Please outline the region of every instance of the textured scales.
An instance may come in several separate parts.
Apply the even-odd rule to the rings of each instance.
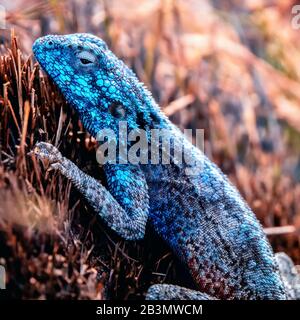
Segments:
[[[48,36],[38,39],[32,48],[38,61],[60,89],[67,100],[78,113],[86,129],[95,137],[100,129],[108,128],[118,133],[120,120],[128,122],[129,130],[141,128],[147,131],[154,128],[170,130],[174,141],[184,141],[188,154],[202,163],[202,170],[195,176],[185,175],[185,168],[193,169],[193,165],[175,163],[155,165],[151,164],[135,165],[108,164],[104,165],[108,186],[108,190],[99,182],[84,173],[49,144],[41,142],[36,145],[35,154],[42,159],[47,158],[55,168],[72,181],[105,222],[123,238],[135,240],[143,238],[147,221],[152,224],[157,233],[167,242],[174,252],[189,269],[200,292],[168,285],[155,285],[150,288],[147,297],[151,299],[164,298],[180,298],[203,299],[214,297],[221,299],[283,299],[287,298],[276,260],[260,224],[253,213],[235,188],[215,165],[183,137],[182,133],[165,117],[149,93],[129,68],[112,53],[101,39],[89,34],[74,34],[62,36]],[[116,112],[114,106],[121,106],[122,112]]]

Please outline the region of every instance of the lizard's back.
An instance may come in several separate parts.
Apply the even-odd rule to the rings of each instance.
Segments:
[[[202,168],[196,176],[185,175],[182,165],[175,164],[167,165],[147,165],[143,167],[150,193],[150,220],[156,230],[164,239],[187,266],[200,290],[214,296],[225,299],[235,298],[240,299],[285,299],[285,293],[272,250],[264,234],[261,226],[251,210],[223,173],[191,144],[187,150],[202,158]]]

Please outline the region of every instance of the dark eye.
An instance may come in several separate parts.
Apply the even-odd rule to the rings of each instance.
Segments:
[[[115,102],[111,104],[109,108],[110,113],[114,116],[114,117],[119,119],[124,117],[125,115],[125,110],[123,106],[119,103],[117,102]]]
[[[84,50],[85,51],[80,51],[77,55],[78,59],[79,58],[81,65],[87,65],[92,64],[96,62],[96,57],[92,52]],[[78,49],[82,50],[82,46],[78,46],[77,50]]]
[[[82,64],[87,65],[85,64],[90,64],[93,62],[87,59],[81,58],[80,60]]]

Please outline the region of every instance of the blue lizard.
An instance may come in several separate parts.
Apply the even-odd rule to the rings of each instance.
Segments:
[[[69,103],[78,113],[85,128],[95,137],[100,130],[108,128],[119,134],[119,121],[127,121],[128,130],[144,129],[149,137],[151,129],[168,129],[175,142],[184,142],[186,152],[202,164],[201,170],[195,175],[186,175],[185,168],[196,169],[190,164],[173,161],[169,164],[116,164],[106,163],[104,167],[108,187],[106,188],[98,181],[84,173],[53,146],[45,142],[38,142],[33,151],[39,159],[49,159],[52,168],[56,169],[71,180],[103,220],[122,237],[129,240],[143,239],[147,220],[168,244],[190,271],[199,291],[187,289],[172,285],[158,284],[150,287],[147,294],[147,299],[286,299],[287,297],[276,259],[260,224],[251,210],[234,187],[216,165],[211,162],[202,152],[190,143],[162,112],[148,91],[131,70],[110,51],[104,41],[90,34],[72,34],[63,36],[51,35],[40,38],[34,43],[33,51],[41,66],[57,85]]]

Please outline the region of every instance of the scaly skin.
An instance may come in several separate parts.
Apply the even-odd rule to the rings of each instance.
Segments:
[[[73,182],[104,221],[124,239],[137,240],[143,238],[147,221],[152,224],[157,233],[161,236],[189,269],[200,292],[174,286],[160,285],[151,286],[147,298],[151,299],[166,298],[180,298],[205,299],[214,297],[220,299],[283,299],[287,298],[276,260],[260,224],[253,213],[227,178],[203,153],[187,141],[182,134],[163,114],[149,93],[129,68],[112,53],[101,39],[88,34],[74,34],[62,36],[48,36],[38,39],[33,46],[34,54],[43,68],[58,86],[67,100],[78,113],[86,129],[94,136],[102,129],[109,128],[118,134],[120,120],[127,121],[129,130],[142,128],[150,135],[150,129],[168,129],[175,142],[184,141],[188,155],[202,164],[201,170],[195,175],[187,175],[185,169],[196,169],[193,164],[179,164],[172,161],[170,165],[162,164],[114,164],[104,165],[108,186],[108,190],[99,182],[84,173],[69,160],[65,158],[52,145],[42,142],[38,143],[34,151],[39,158],[49,160],[52,165]]]

